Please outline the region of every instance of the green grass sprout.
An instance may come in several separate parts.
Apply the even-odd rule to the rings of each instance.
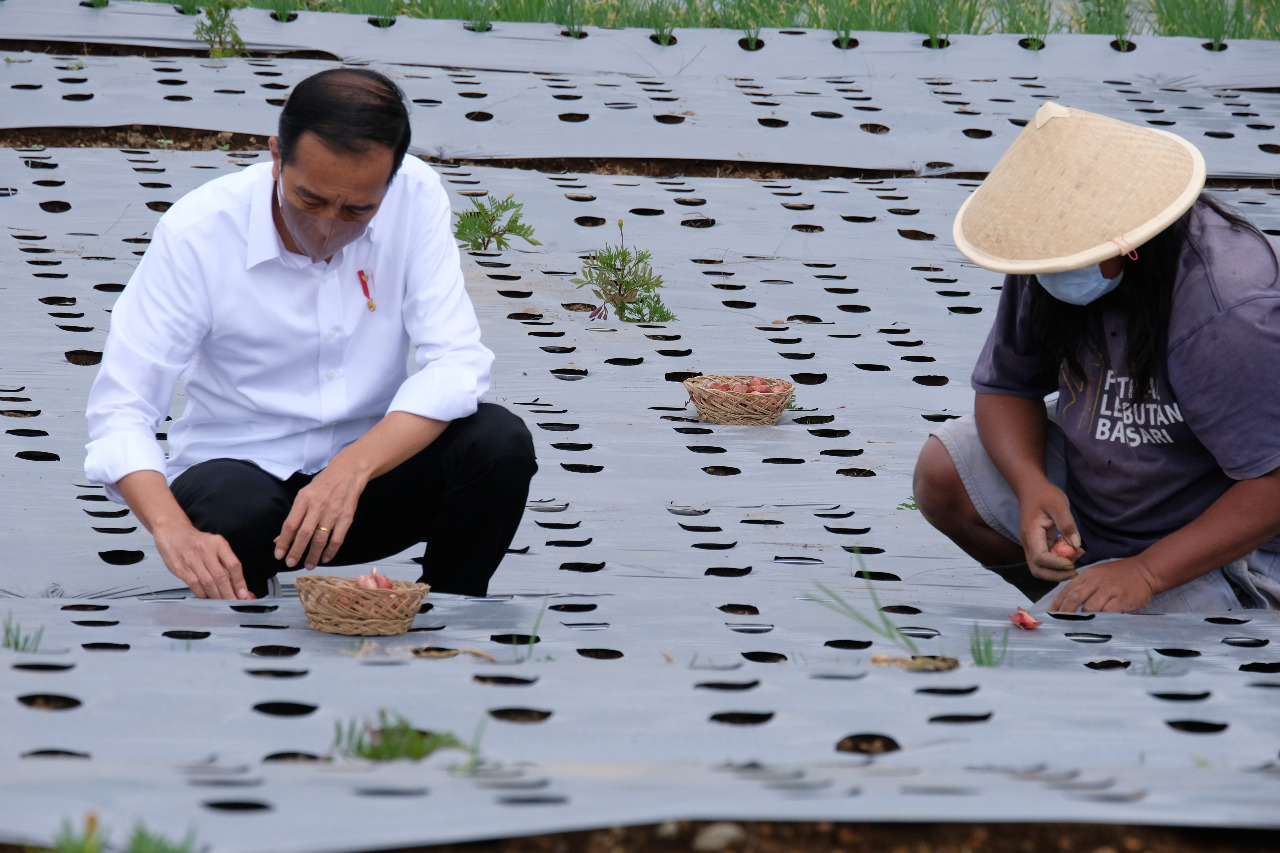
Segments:
[[[20,624],[13,621],[11,611],[6,616],[3,623],[3,640],[2,647],[17,652],[32,653],[38,650],[43,634],[43,626],[36,630],[34,634],[24,634]]]
[[[970,644],[970,649],[973,660],[976,666],[996,668],[1002,666],[1006,659],[1008,647],[1009,629],[1005,627],[1000,645],[996,646],[994,633],[983,632],[975,622]]]
[[[814,599],[817,603],[851,619],[880,636],[900,646],[914,656],[920,655],[918,647],[889,618],[882,610],[873,586],[868,578],[867,587],[873,606],[878,618],[867,617],[828,586],[819,582],[814,582],[819,590],[831,600]],[[862,563],[860,554],[858,563]]]

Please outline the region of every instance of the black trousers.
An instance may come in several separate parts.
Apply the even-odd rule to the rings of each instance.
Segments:
[[[453,421],[431,445],[390,472],[370,481],[360,498],[352,525],[336,557],[328,565],[353,565],[384,559],[418,543],[426,542],[421,579],[435,591],[482,596],[510,544],[522,516],[531,479],[537,469],[532,439],[522,420],[501,406],[482,403],[475,415]],[[185,471],[172,484],[172,492],[197,529],[225,536],[242,565],[246,583],[255,596],[266,595],[268,579],[282,571],[295,571],[274,558],[274,543],[297,495],[316,475],[295,474],[283,482],[249,461],[224,458],[202,462]]]

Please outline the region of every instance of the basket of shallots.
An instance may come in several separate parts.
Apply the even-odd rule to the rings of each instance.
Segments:
[[[326,632],[347,635],[391,635],[407,633],[429,589],[427,584],[393,580],[375,570],[357,578],[330,576],[300,576],[294,581],[310,628]]]
[[[792,396],[795,387],[790,381],[750,376],[704,375],[684,380],[684,385],[696,407],[701,420],[712,423],[732,425],[776,425]]]

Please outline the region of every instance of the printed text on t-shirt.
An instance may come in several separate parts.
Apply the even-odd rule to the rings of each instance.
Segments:
[[[1174,440],[1163,426],[1183,422],[1184,418],[1177,403],[1167,404],[1161,403],[1158,389],[1154,380],[1150,385],[1143,403],[1133,404],[1134,383],[1130,377],[1118,375],[1108,368],[1093,438],[1102,441],[1116,441],[1134,447],[1147,443],[1171,444]]]

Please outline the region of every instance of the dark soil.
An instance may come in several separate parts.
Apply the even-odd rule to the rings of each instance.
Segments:
[[[1272,853],[1280,848],[1280,831],[1121,826],[1094,824],[879,824],[810,823],[740,823],[746,840],[723,849],[722,853]],[[377,853],[688,853],[705,823],[682,821],[656,825],[574,832],[429,847],[398,848]],[[0,853],[24,853],[23,848],[0,845]]]

